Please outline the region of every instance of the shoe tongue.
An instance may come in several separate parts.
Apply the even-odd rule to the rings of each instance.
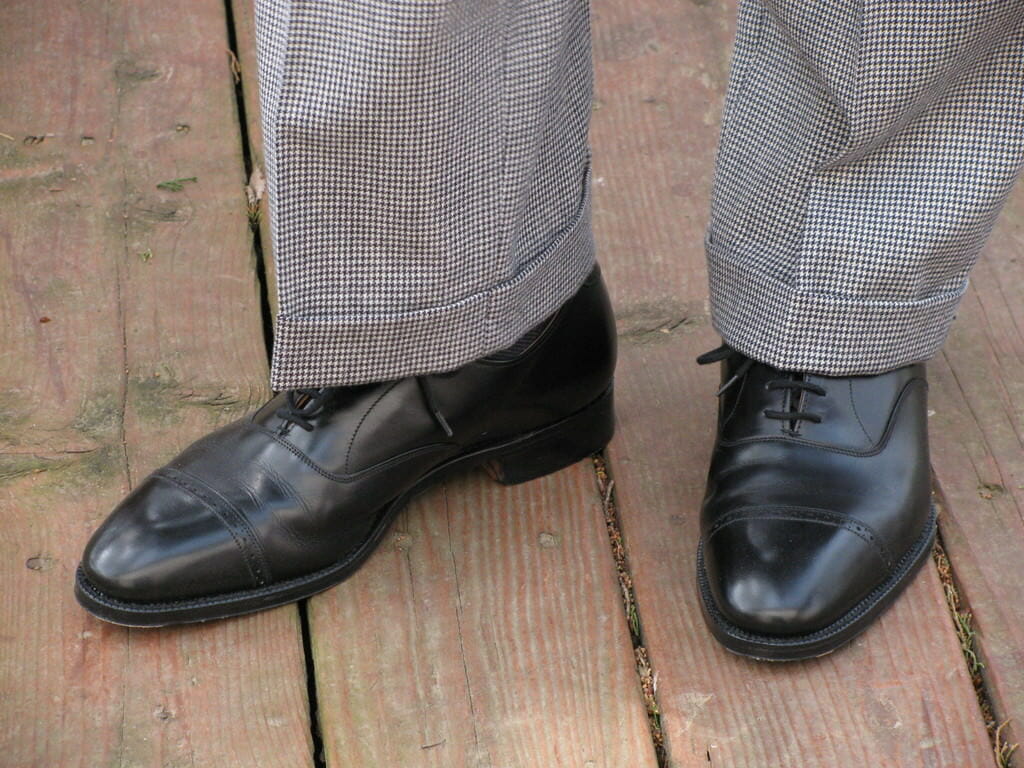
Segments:
[[[283,421],[279,412],[283,409],[300,413],[311,411],[315,408],[313,401],[323,399],[326,388],[319,389],[297,390],[282,390],[258,410],[252,417],[254,422],[266,426],[276,428],[280,427]]]
[[[304,409],[314,398],[319,396],[320,392],[316,395],[313,395],[306,392],[300,392],[295,399],[295,406],[299,409]]]
[[[744,376],[730,387],[722,396],[722,414],[727,417],[723,425],[723,437],[727,440],[737,440],[778,436],[780,422],[766,420],[763,416],[764,410],[781,410],[788,405],[786,399],[788,391],[780,389],[769,389],[767,385],[770,380],[786,377],[785,373],[761,363],[755,363],[749,367]]]

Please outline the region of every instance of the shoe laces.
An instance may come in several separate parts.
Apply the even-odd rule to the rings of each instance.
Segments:
[[[323,412],[331,387],[303,388],[287,391],[285,401],[275,413],[283,420],[282,431],[290,424],[294,424],[306,431],[311,431],[315,428],[311,420]],[[424,401],[436,422],[450,439],[454,433],[441,411],[425,377],[419,375],[416,380]]]
[[[788,410],[765,409],[762,414],[769,419],[796,423],[802,421],[817,423],[822,421],[821,415],[800,409],[804,398],[798,396],[808,392],[820,396],[827,396],[827,390],[818,384],[806,380],[803,374],[792,372],[783,372],[783,376],[766,381],[766,389],[788,391],[792,393],[790,401],[795,406]],[[720,397],[735,385],[744,379],[756,361],[742,354],[726,344],[722,345],[698,356],[697,362],[700,366],[723,361],[734,357],[743,358],[732,375],[719,389],[716,394]]]
[[[315,425],[310,421],[323,411],[329,389],[325,388],[303,388],[286,391],[286,401],[277,409],[276,413],[285,423],[282,427],[290,423],[298,426],[306,431],[312,431]]]

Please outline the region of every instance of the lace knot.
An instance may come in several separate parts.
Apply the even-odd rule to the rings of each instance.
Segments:
[[[827,395],[827,390],[819,384],[806,380],[803,374],[791,372],[782,372],[783,376],[766,381],[766,388],[770,390],[781,390],[790,392],[791,407],[786,410],[765,409],[762,414],[769,419],[792,422],[807,421],[820,424],[822,417],[818,414],[803,410],[804,394],[809,393],[823,397]],[[747,357],[726,344],[722,345],[697,357],[697,364],[704,365],[724,361],[734,357],[741,358],[732,375],[718,390],[716,394],[719,398],[736,384],[744,379],[756,363],[754,359]]]
[[[325,404],[328,388],[301,388],[287,391],[285,403],[281,405],[275,413],[287,424],[295,424],[306,431],[311,431],[314,427],[311,420],[322,412]]]

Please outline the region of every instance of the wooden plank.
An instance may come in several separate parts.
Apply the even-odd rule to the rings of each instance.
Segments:
[[[701,619],[694,578],[699,509],[714,429],[716,371],[695,366],[693,357],[718,343],[708,321],[702,241],[726,69],[722,61],[731,37],[732,3],[676,3],[648,0],[628,4],[600,2],[595,5],[595,54],[599,108],[594,119],[597,236],[618,307],[622,345],[617,379],[619,432],[608,452],[645,638],[655,672],[670,765],[766,768],[800,765],[831,766],[990,765],[989,745],[934,569],[928,567],[891,611],[849,649],[813,662],[772,665],[728,655],[712,638]]]
[[[262,129],[260,109],[255,20],[255,3],[244,0],[231,0],[230,4],[238,57],[238,81],[243,93],[247,130],[253,164],[262,169],[264,165]]]
[[[273,264],[269,203],[265,186],[265,168],[259,92],[255,22],[255,3],[251,0],[229,0],[237,48],[239,84],[242,90],[252,171],[250,182],[254,194],[258,196],[257,208],[259,241],[260,253],[266,267],[265,272],[267,295],[271,308],[271,319],[275,324],[278,307],[276,274]]]
[[[124,630],[91,619],[75,603],[71,591],[74,569],[88,535],[132,484],[187,443],[266,398],[266,367],[249,249],[237,124],[225,52],[226,22],[218,0],[176,6],[95,0],[78,4],[15,2],[0,61],[8,82],[0,129],[16,140],[0,139],[0,361],[0,502],[5,523],[0,548],[5,598],[0,605],[0,751],[11,766],[305,766],[311,763],[301,635],[294,608],[206,626],[156,631]],[[156,189],[160,181],[195,176],[179,193]],[[40,143],[22,143],[28,134],[47,137]]]
[[[983,675],[992,694],[996,719],[1012,721],[1005,738],[1011,743],[1024,737],[1024,606],[1019,599],[1024,589],[1024,345],[1024,186],[1018,185],[986,250],[972,274],[972,286],[964,300],[943,354],[930,366],[933,466],[946,503],[940,529],[968,608],[973,613],[985,666]]]
[[[400,517],[388,539],[363,569],[344,585],[312,600],[310,613],[321,722],[328,766],[369,765],[498,767],[577,766],[589,768],[656,765],[591,463],[585,462],[556,475],[513,488],[502,488],[481,473],[461,477],[425,495]]]
[[[706,322],[706,292],[702,230],[707,218],[720,111],[728,73],[728,60],[735,11],[733,2],[697,2],[683,4],[660,0],[620,3],[598,0],[592,4],[596,90],[591,135],[594,148],[595,225],[602,262],[616,308],[620,330],[627,334],[678,322]]]

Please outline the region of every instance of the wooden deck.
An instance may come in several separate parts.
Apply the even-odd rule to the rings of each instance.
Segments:
[[[720,650],[701,623],[693,582],[697,513],[713,426],[713,371],[694,366],[693,356],[717,343],[708,323],[702,240],[735,9],[730,1],[594,0],[597,99],[593,125],[597,237],[620,323],[619,432],[600,465],[587,461],[552,477],[508,489],[471,474],[433,490],[405,512],[370,563],[347,583],[304,604],[207,626],[145,631],[112,627],[87,617],[71,597],[73,570],[89,532],[141,477],[202,434],[266,399],[266,226],[251,229],[244,185],[261,162],[250,0],[193,0],[185,5],[121,0],[11,0],[0,47],[0,430],[0,765],[5,768],[419,766],[486,768],[707,768],[986,767],[1002,765],[993,748],[997,723],[1003,755],[1024,728],[1024,194],[1019,188],[983,257],[946,350],[931,366],[934,469],[946,558],[927,568],[893,609],[850,648],[811,663],[773,665],[748,662]],[[234,47],[240,64],[240,86],[230,64]]]

